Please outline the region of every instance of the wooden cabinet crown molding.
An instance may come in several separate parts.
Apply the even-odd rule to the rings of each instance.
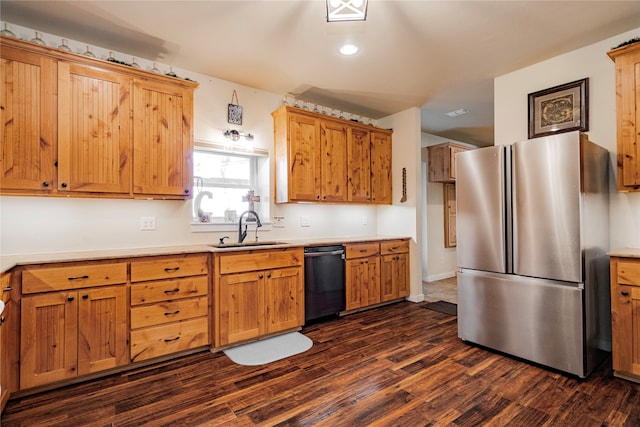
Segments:
[[[0,193],[8,195],[29,195],[126,198],[184,199],[191,197],[193,136],[193,92],[198,86],[198,82],[162,75],[120,64],[10,38],[2,37],[0,91],[5,95],[0,99],[3,128],[0,147]]]
[[[640,68],[640,41],[610,51],[606,54],[615,62],[616,95],[617,158],[617,181],[618,191],[640,191],[640,80],[637,76]]]

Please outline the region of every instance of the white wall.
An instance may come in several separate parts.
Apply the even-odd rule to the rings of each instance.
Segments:
[[[611,48],[640,34],[640,28],[528,67],[496,78],[494,82],[495,122],[495,130],[496,144],[507,144],[527,138],[527,95],[533,92],[588,77],[589,81],[589,139],[610,151],[611,164],[610,183],[610,249],[625,247],[640,247],[640,193],[618,193],[615,186],[616,144],[615,73],[614,63],[606,54]]]
[[[193,232],[191,224],[191,201],[166,201],[77,198],[2,196],[0,200],[0,255],[159,246],[217,242],[222,235],[233,235],[233,231],[217,232]],[[255,135],[254,145],[273,152],[273,124],[271,112],[280,106],[282,95],[269,93],[212,77],[184,70],[173,64],[173,71],[179,75],[200,82],[194,97],[194,135],[196,139],[223,142],[222,130],[232,127],[226,123],[227,105],[231,100],[233,90],[237,91],[239,102],[243,107],[243,125],[235,128]],[[271,196],[262,195],[262,203],[270,203],[270,215],[285,216],[284,226],[259,233],[262,240],[318,237],[371,236],[381,231],[413,238],[415,243],[415,224],[394,228],[389,224],[378,226],[378,207],[362,205],[355,206],[308,204],[277,205],[273,203],[273,182],[270,182]],[[401,166],[396,163],[403,156],[404,148],[415,142],[414,132],[419,132],[419,114],[412,111],[389,119],[386,127],[394,127],[394,204],[399,200]],[[140,216],[156,216],[156,231],[139,231]],[[11,28],[18,37],[29,39],[33,37],[34,30],[11,24]],[[64,35],[52,35],[43,33],[42,37],[49,46],[57,46]],[[75,53],[83,53],[87,45],[79,41],[69,40],[69,45]],[[93,45],[92,49],[98,58],[108,58],[109,51]],[[140,58],[136,59],[143,69],[151,70],[153,62]],[[130,61],[131,55],[115,51],[116,59]],[[300,227],[300,219],[303,215],[309,217],[309,227]],[[401,216],[415,223],[415,210]],[[169,65],[157,63],[162,72],[169,72]],[[415,184],[409,183],[410,191],[415,193]],[[412,262],[412,271],[421,267]],[[412,285],[412,294],[417,292],[417,286]],[[408,168],[412,180],[415,172]],[[411,139],[403,140],[408,134]]]

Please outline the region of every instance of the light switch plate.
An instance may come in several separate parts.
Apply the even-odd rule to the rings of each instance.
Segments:
[[[310,226],[309,217],[310,216],[300,216],[300,226],[303,227],[308,227]]]

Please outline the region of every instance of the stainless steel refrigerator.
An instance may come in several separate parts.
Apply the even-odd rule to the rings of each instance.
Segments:
[[[459,153],[456,157],[458,300],[458,334],[461,339],[581,377],[586,377],[607,355],[611,348],[608,250],[608,182],[609,156],[605,149],[589,141],[585,133],[572,132],[518,142],[508,146],[495,146]]]

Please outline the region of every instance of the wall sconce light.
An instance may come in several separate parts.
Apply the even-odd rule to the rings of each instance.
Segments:
[[[327,22],[348,21],[362,21],[366,20],[367,4],[367,0],[326,0],[327,12]]]
[[[239,141],[240,137],[244,137],[247,141],[251,141],[255,138],[254,137],[251,133],[247,133],[245,134],[234,129],[230,129],[232,130],[225,130],[222,134],[226,137],[224,138],[228,138],[235,142],[235,141]]]

